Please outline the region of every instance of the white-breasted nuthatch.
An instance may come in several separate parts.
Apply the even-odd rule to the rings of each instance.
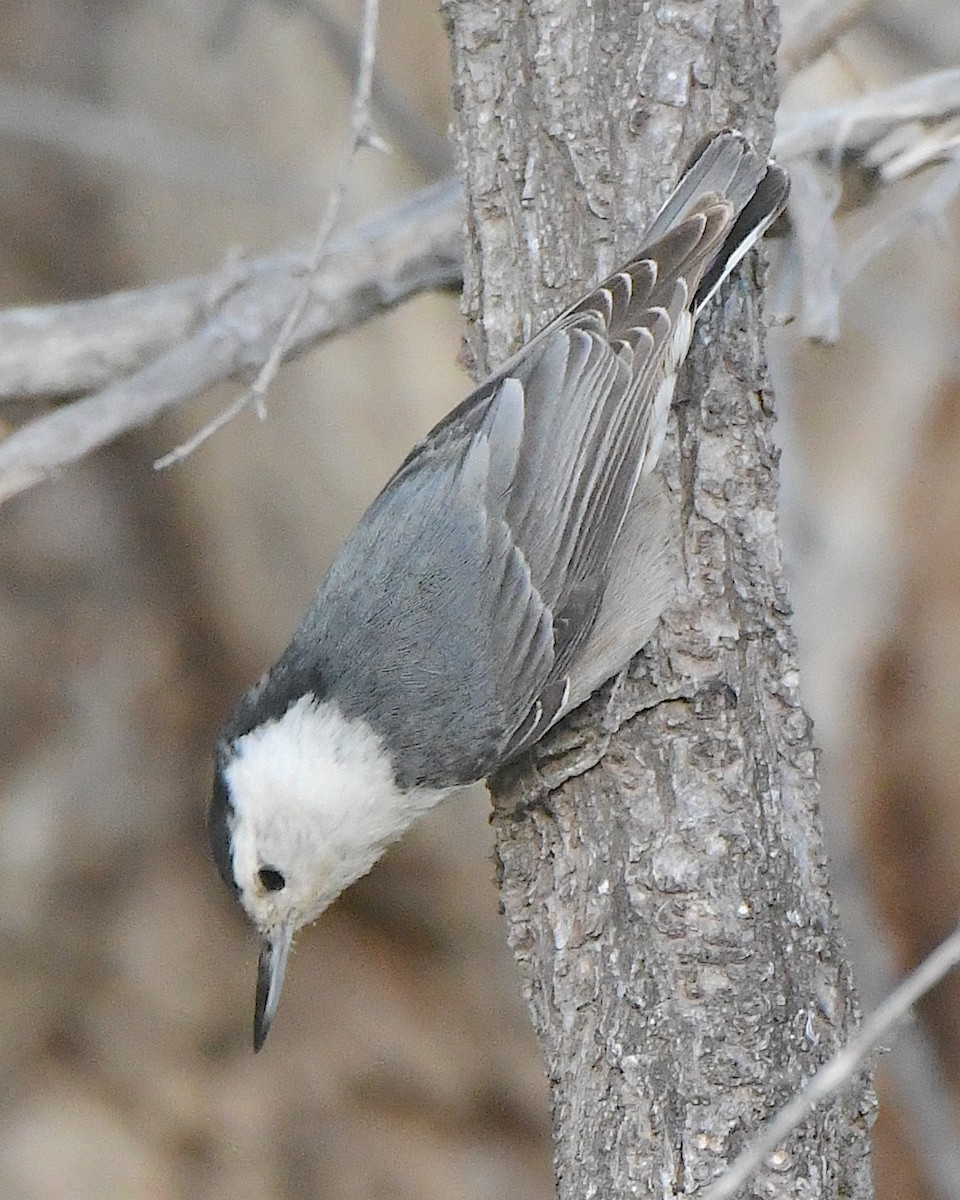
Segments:
[[[726,130],[704,141],[649,230],[639,253],[582,300],[561,314],[451,412],[409,455],[348,537],[281,659],[243,699],[220,732],[208,825],[214,859],[262,937],[253,1038],[259,1050],[275,1014],[292,937],[369,868],[409,825],[452,790],[482,779],[524,751],[628,662],[649,638],[673,591],[675,523],[656,468],[676,378],[701,309],[783,207],[788,187],[786,173],[757,154],[742,135]]]

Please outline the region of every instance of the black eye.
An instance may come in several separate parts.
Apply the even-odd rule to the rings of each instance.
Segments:
[[[258,879],[263,888],[268,892],[274,892],[283,889],[286,881],[282,873],[273,867],[265,866],[260,868],[257,874]]]

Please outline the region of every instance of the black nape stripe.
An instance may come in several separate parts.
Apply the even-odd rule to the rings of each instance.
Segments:
[[[221,877],[235,895],[239,896],[239,889],[233,874],[232,851],[232,822],[234,811],[220,765],[215,770],[213,790],[211,800],[207,813],[207,829],[209,843],[214,861]]]

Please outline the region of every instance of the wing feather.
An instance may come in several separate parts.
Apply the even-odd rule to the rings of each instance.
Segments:
[[[594,623],[607,580],[611,555],[641,475],[652,469],[662,441],[675,373],[688,345],[693,323],[692,301],[746,201],[727,198],[729,177],[749,196],[757,185],[757,165],[748,162],[738,142],[704,152],[717,155],[723,172],[706,162],[694,172],[693,183],[705,180],[703,192],[682,196],[683,180],[670,202],[676,211],[651,245],[553,322],[471,395],[414,450],[387,488],[417,471],[439,469],[467,504],[481,497],[490,577],[480,582],[485,594],[478,608],[489,622],[490,674],[496,684],[506,737],[498,755],[501,761],[536,741],[562,711],[570,692],[569,665]],[[749,188],[736,173],[751,174]]]
[[[662,440],[653,424],[666,418],[656,402],[663,372],[676,366],[669,362],[671,339],[716,245],[734,216],[730,205],[713,197],[703,211],[692,214],[642,257],[606,281],[597,291],[549,327],[497,378],[495,387],[479,400],[485,410],[479,422],[465,422],[460,443],[462,486],[472,492],[478,470],[487,474],[484,503],[492,544],[502,548],[491,564],[491,671],[503,682],[501,699],[508,736],[503,754],[511,756],[536,740],[557,716],[569,691],[568,667],[595,620],[605,585],[607,564],[650,450]]]

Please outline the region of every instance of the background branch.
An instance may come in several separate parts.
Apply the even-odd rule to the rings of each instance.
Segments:
[[[24,425],[0,444],[0,502],[123,432],[243,371],[262,370],[283,322],[278,306],[285,303],[293,338],[283,356],[289,356],[425,288],[456,285],[461,276],[456,256],[459,189],[450,181],[424,191],[339,239],[322,266],[324,237],[315,238],[312,250],[293,249],[252,261],[233,260],[214,274],[96,300],[0,312],[0,400],[64,395],[101,386],[105,391]],[[946,71],[783,123],[774,148],[794,171],[797,182],[791,202],[798,242],[804,327],[809,336],[835,341],[839,330],[839,287],[869,258],[923,214],[942,211],[960,188],[960,172],[953,171],[933,184],[915,208],[898,209],[888,221],[878,221],[845,256],[840,270],[823,271],[836,257],[824,240],[834,242],[834,188],[818,160],[839,161],[843,150],[853,147],[867,172],[881,171],[891,161],[902,175],[908,147],[890,134],[918,121],[947,121],[960,107],[960,71]],[[926,131],[919,150],[907,158],[911,171],[952,152],[950,136],[934,140]],[[297,323],[291,307],[296,303],[309,309]],[[320,272],[314,288],[302,276]]]
[[[379,23],[379,0],[364,0],[358,71],[349,122],[349,131],[308,253],[302,265],[300,282],[278,328],[265,358],[250,386],[212,421],[186,441],[156,461],[155,468],[164,468],[182,460],[252,403],[261,419],[266,415],[265,398],[290,347],[296,329],[307,307],[317,273],[342,207],[355,158],[361,146],[378,144],[371,126],[370,101],[376,58],[376,48]]]
[[[244,389],[255,365],[4,508],[0,558],[2,792],[4,1019],[0,1194],[97,1200],[114,1195],[417,1195],[426,1200],[544,1200],[554,1194],[546,1081],[490,882],[493,830],[481,795],[445,804],[304,938],[276,1042],[255,1064],[248,1053],[250,938],[206,861],[200,824],[212,731],[231,700],[276,655],[325,564],[392,467],[465,387],[453,359],[461,331],[453,296],[425,297],[330,343],[286,373],[265,425],[246,419],[178,472],[154,473],[148,463]],[[814,171],[839,254],[841,340],[835,348],[803,341],[798,320],[776,329],[777,446],[761,437],[760,471],[780,447],[788,490],[781,504],[804,673],[823,769],[834,894],[851,873],[836,822],[848,818],[874,908],[840,908],[848,955],[867,1010],[955,924],[960,907],[960,812],[956,803],[955,666],[960,660],[960,555],[957,204],[944,213],[945,239],[928,222],[877,253],[878,239],[918,217],[950,151],[950,115],[888,124],[888,134],[793,161]],[[4,167],[3,303],[94,296],[200,273],[205,277],[92,302],[90,327],[80,306],[32,309],[21,382],[46,374],[50,389],[0,402],[0,439],[57,405],[107,388],[193,336],[249,281],[249,301],[233,318],[248,342],[259,307],[248,271],[271,257],[295,294],[322,190],[334,172],[356,68],[356,1],[323,0],[354,21],[341,68],[324,49],[306,10],[284,15],[272,0],[214,0],[212,5],[14,0],[3,18],[4,86],[29,86],[0,106]],[[565,88],[591,54],[563,37],[564,0],[492,8],[523,26],[479,25],[472,58],[481,64],[522,31],[545,61],[519,66],[549,121],[548,136],[529,138],[530,163],[493,157],[479,182],[489,241],[526,217],[515,270],[538,235],[549,252],[563,234],[532,210],[555,161],[582,209],[583,241],[546,281],[532,324],[631,244],[643,220],[638,196],[654,204],[700,120],[743,119],[713,102],[713,64],[702,48],[727,13],[711,5],[653,6],[668,49],[619,79],[633,135],[653,140],[654,180]],[[629,863],[627,891],[614,892],[599,863],[569,924],[574,879],[560,873],[544,933],[561,947],[549,985],[575,1021],[603,955],[602,905],[641,913],[656,951],[625,984],[643,1045],[668,1039],[673,1015],[716,1004],[735,1028],[756,1018],[722,987],[734,951],[709,906],[696,914],[679,865],[698,857],[696,791],[675,820],[669,809],[651,844],[612,843],[608,863]],[[880,1112],[872,1132],[878,1200],[957,1197],[960,972],[930,996],[879,1064]],[[864,21],[790,91],[789,109],[848,105],[850,95],[960,61],[953,0],[877,0]],[[686,482],[719,464],[700,496],[690,561],[719,544],[715,578],[741,559],[719,507],[752,520],[738,472],[755,459],[720,449],[758,421],[713,384],[676,416],[704,426],[700,453],[683,458]],[[691,667],[695,688],[672,701],[675,756],[737,764],[739,694],[717,738],[732,643],[719,619],[702,647],[676,649],[675,620],[646,660]],[[444,140],[451,60],[436,9],[403,0],[384,9],[383,71]],[[622,744],[658,696],[637,667],[599,704],[600,732],[588,723],[540,765],[548,785],[613,748],[589,778],[633,785],[663,767]],[[658,1088],[653,1121],[677,1132],[652,1196],[701,1192],[722,1170],[719,1150],[703,1172],[699,1099],[730,1066],[729,1033],[703,1041],[702,1074],[663,1068],[694,1101],[686,1124]],[[730,383],[756,375],[746,353],[752,255],[697,342]],[[354,193],[371,213],[419,186],[408,155],[363,155]],[[719,846],[753,864],[755,840],[738,829],[758,802],[753,791],[731,802],[700,874],[715,878]],[[608,1022],[583,1048],[637,1076],[641,1070]],[[758,1098],[734,1132],[731,1158],[791,1094],[788,1080],[768,1107]],[[635,192],[606,211],[581,139],[595,136],[607,182]],[[552,793],[545,800],[575,845],[593,814]],[[812,1020],[786,1031],[801,1051],[822,1029],[817,996],[789,996]],[[515,210],[498,207],[497,179],[518,172],[531,183]],[[613,72],[643,30],[610,29],[606,63]],[[677,996],[653,988],[677,948],[688,957]],[[768,243],[778,283],[797,262],[789,236]],[[859,236],[873,259],[854,287],[841,282]],[[614,1117],[606,1153],[615,1158],[634,1130]],[[773,1171],[745,1195],[797,1191]],[[740,1058],[739,1103],[765,1053]],[[794,314],[797,300],[768,289],[765,309]],[[488,275],[483,294],[492,312],[511,302]],[[744,54],[736,103],[756,88]],[[399,146],[404,140],[378,105],[376,125]],[[687,937],[687,918],[714,931],[702,944]],[[748,893],[742,924],[766,925]],[[739,641],[743,661],[756,661],[758,637]],[[81,101],[57,128],[57,104]],[[776,958],[758,933],[754,953]]]
[[[922,75],[892,87],[872,91],[826,108],[796,113],[780,122],[776,144],[778,153],[788,160],[821,154],[862,153],[896,127],[912,122],[938,122],[960,114],[960,69],[951,69]]]
[[[371,102],[375,115],[396,142],[430,179],[445,176],[451,169],[452,155],[447,139],[435,131],[410,105],[398,89],[394,87],[381,70],[376,70],[372,78]],[[318,31],[325,49],[346,78],[353,78],[358,69],[359,56],[357,38],[351,29],[333,9],[321,0],[272,0],[276,7],[287,11],[298,12]]]
[[[0,500],[13,495],[124,432],[148,422],[171,406],[193,397],[215,383],[261,367],[302,285],[303,251],[290,251],[245,264],[237,262],[216,278],[212,297],[208,280],[187,281],[142,293],[38,310],[19,310],[0,317],[0,371],[20,395],[27,386],[48,392],[80,373],[90,376],[102,369],[100,350],[128,360],[143,354],[143,319],[159,309],[164,312],[168,332],[178,323],[188,334],[131,375],[86,398],[38,417],[0,442]],[[454,284],[460,275],[460,226],[456,185],[446,182],[364,223],[331,245],[313,281],[304,311],[287,348],[288,356],[339,332],[421,290]],[[120,317],[117,344],[109,347],[110,316],[126,309],[129,322]],[[53,349],[53,360],[44,362],[43,348]]]

